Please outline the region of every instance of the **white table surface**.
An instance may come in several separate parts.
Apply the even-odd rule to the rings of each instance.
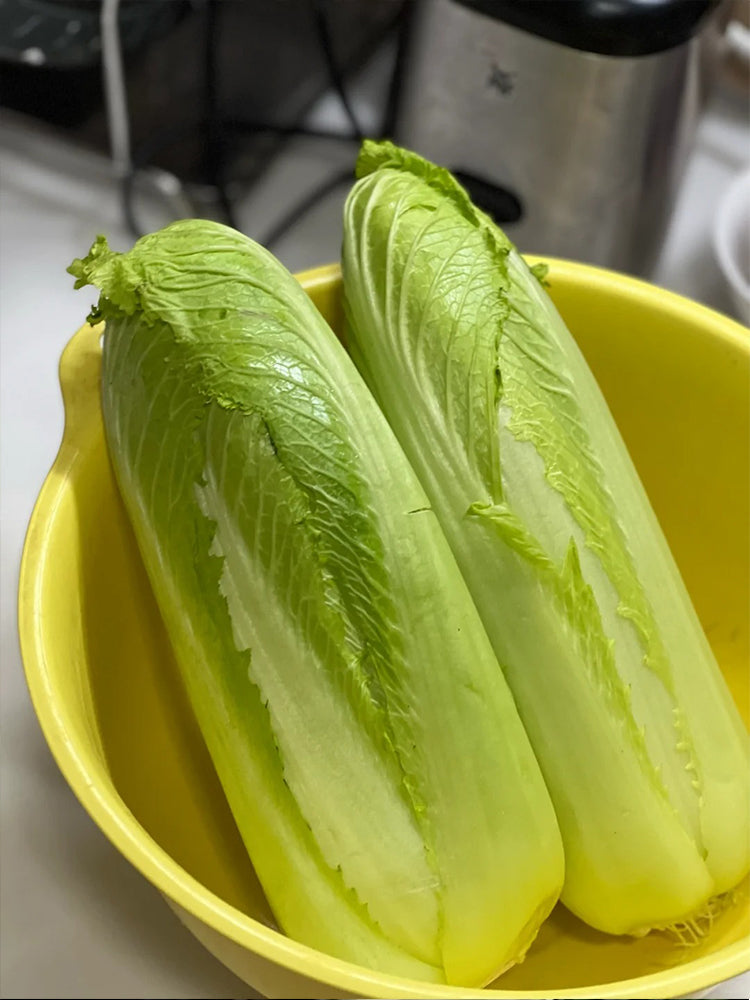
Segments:
[[[123,228],[107,165],[93,157],[73,154],[64,146],[31,138],[7,120],[0,122],[0,367],[2,528],[0,593],[2,598],[0,812],[1,824],[0,995],[10,998],[241,998],[255,995],[205,951],[178,922],[156,891],[117,853],[79,805],[55,766],[34,716],[23,677],[16,630],[16,590],[19,559],[30,510],[58,446],[62,427],[62,410],[57,380],[57,363],[63,346],[85,317],[91,295],[74,292],[65,268],[72,258],[85,252],[97,231],[107,231],[115,247],[124,249],[131,242]],[[731,308],[712,256],[709,233],[717,202],[728,181],[750,157],[746,124],[734,109],[716,106],[703,121],[674,222],[656,277],[661,283],[728,312]],[[284,183],[310,182],[339,166],[348,153],[319,143],[294,145],[271,178],[241,206],[240,217],[249,233],[257,236],[280,210]],[[341,196],[333,196],[278,247],[278,254],[292,270],[337,258]],[[714,989],[712,997],[748,997],[750,975]],[[150,214],[146,221],[159,225],[158,215]]]

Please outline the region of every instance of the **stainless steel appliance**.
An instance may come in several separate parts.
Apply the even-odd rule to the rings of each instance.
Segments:
[[[716,3],[706,0],[424,0],[414,27],[397,133],[398,141],[455,171],[477,201],[499,221],[522,250],[583,260],[648,275],[663,238],[677,185],[693,133],[699,105],[699,37]]]

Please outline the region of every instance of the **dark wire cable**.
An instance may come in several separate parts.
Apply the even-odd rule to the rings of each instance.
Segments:
[[[283,137],[294,137],[299,136],[344,141],[358,141],[358,137],[352,132],[334,131],[301,125],[284,125],[266,122],[260,120],[228,117],[222,120],[224,127],[231,132],[240,133],[246,132],[250,134],[266,133]]]
[[[395,129],[412,23],[413,2],[406,0],[393,24],[397,32],[394,65],[383,114],[381,136],[391,138]],[[260,242],[269,249],[274,245],[321,200],[345,182],[351,182],[354,178],[353,169],[349,168],[326,180],[310,192],[280,220],[274,226]],[[353,139],[361,140],[363,136],[356,120],[356,116],[352,115],[345,88],[334,57],[333,62],[332,82],[336,78],[335,86],[344,106],[348,110],[354,133]],[[329,43],[325,47],[329,61],[333,54]],[[320,0],[315,0],[315,6],[320,9]],[[323,37],[321,33],[321,47],[324,48]]]
[[[133,237],[137,239],[144,235],[143,231],[137,220],[133,204],[134,198],[135,172],[135,168],[133,164],[122,178],[120,188],[120,200],[124,219],[127,228]]]
[[[354,178],[353,167],[347,168],[326,179],[305,196],[302,200],[290,209],[287,214],[277,221],[271,229],[259,242],[268,249],[272,248],[293,226],[325,197],[345,182],[351,182]]]
[[[325,0],[309,0],[315,24],[319,44],[326,66],[331,84],[338,97],[351,125],[354,138],[360,141],[364,138],[364,134],[360,126],[349,99],[338,60],[334,51],[326,9]]]
[[[414,12],[417,5],[411,0],[405,0],[394,22],[394,27],[396,34],[394,63],[385,103],[380,132],[382,138],[392,139],[396,131],[402,89],[414,20]]]
[[[137,172],[147,167],[162,150],[180,141],[193,132],[194,125],[181,124],[154,134],[136,147],[133,154],[131,168],[123,178],[121,190],[122,211],[127,227],[136,239],[144,234],[136,218],[133,205]],[[335,141],[356,141],[354,134],[336,132],[300,126],[281,126],[252,120],[228,118],[222,120],[222,127],[227,134],[237,134],[248,133],[252,135],[266,133],[283,137],[293,137],[300,136]]]
[[[204,57],[204,127],[206,139],[204,167],[217,192],[217,197],[223,213],[230,225],[235,225],[233,207],[226,188],[225,169],[227,137],[231,135],[265,133],[282,137],[302,136],[340,141],[361,141],[364,135],[350,103],[340,67],[333,47],[324,0],[310,0],[319,44],[333,89],[339,98],[351,125],[351,131],[340,132],[299,125],[281,125],[254,120],[221,117],[219,109],[217,42],[217,10],[220,0],[205,0],[206,22]],[[121,193],[124,218],[134,237],[142,235],[133,208],[134,189],[137,171],[147,166],[160,151],[190,134],[194,125],[182,125],[175,128],[163,130],[140,144],[133,152],[130,168],[122,181]],[[384,38],[395,28],[398,32],[395,64],[384,111],[381,134],[387,137],[392,135],[399,98],[405,51],[412,6],[411,0],[404,0],[399,11],[382,34]],[[275,243],[315,205],[317,200],[323,198],[345,181],[353,179],[353,169],[348,169],[329,178],[307,195],[274,226],[264,242]]]
[[[219,110],[219,86],[217,62],[219,39],[219,15],[220,3],[216,0],[207,0],[205,11],[204,57],[204,91],[203,96],[204,132],[205,138],[203,158],[203,169],[207,180],[215,189],[218,201],[227,224],[236,228],[233,207],[227,192],[225,180],[226,146],[226,134]]]

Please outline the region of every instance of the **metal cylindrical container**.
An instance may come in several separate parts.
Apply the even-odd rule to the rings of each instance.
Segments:
[[[396,137],[400,142],[454,171],[480,205],[496,218],[522,250],[577,259],[647,275],[662,241],[696,122],[699,104],[698,31],[711,2],[675,5],[674,0],[623,0],[607,5],[598,0],[511,3],[504,0],[428,0],[421,5],[414,30]]]

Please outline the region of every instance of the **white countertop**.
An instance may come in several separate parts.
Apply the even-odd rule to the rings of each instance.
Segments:
[[[0,762],[1,824],[0,996],[22,998],[238,998],[256,995],[209,955],[179,923],[155,890],[117,853],[81,808],[55,766],[36,721],[24,681],[16,630],[16,591],[19,560],[30,510],[61,439],[62,413],[56,366],[64,345],[86,316],[90,296],[74,292],[65,268],[74,256],[83,255],[97,231],[106,231],[115,247],[123,249],[132,242],[123,228],[106,162],[49,143],[43,144],[14,127],[7,127],[0,141],[3,162],[0,192],[0,313],[2,545],[1,549],[2,641],[0,664],[2,756]],[[711,252],[709,233],[720,194],[750,155],[744,113],[716,104],[703,121],[656,281],[727,312],[731,308]],[[341,165],[351,153],[327,144],[300,142],[291,147],[270,178],[239,209],[247,232],[257,236],[281,209],[285,181],[308,183]],[[337,258],[342,194],[326,200],[276,251],[292,270]],[[750,977],[746,975],[709,993],[713,997],[748,997]],[[146,219],[155,226],[162,221],[152,213]]]

